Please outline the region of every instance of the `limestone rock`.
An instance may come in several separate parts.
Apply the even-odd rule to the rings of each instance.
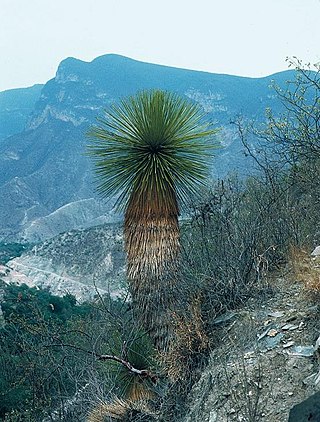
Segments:
[[[320,246],[318,246],[312,251],[311,256],[314,257],[320,257]]]

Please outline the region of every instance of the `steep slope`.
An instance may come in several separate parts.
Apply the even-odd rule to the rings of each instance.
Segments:
[[[29,116],[33,110],[36,102],[39,99],[43,85],[38,84],[31,87],[7,90],[0,93],[0,141],[11,135],[21,132],[25,127]]]
[[[36,286],[50,289],[53,294],[60,295],[71,293],[79,300],[85,300],[92,299],[98,292],[102,294],[108,292],[113,296],[120,295],[124,286],[124,256],[121,231],[120,227],[116,225],[102,225],[83,230],[75,230],[63,233],[45,242],[38,244],[31,250],[9,261],[2,271],[5,275],[1,278],[6,282],[25,283],[30,286]]]
[[[216,320],[217,331],[214,333],[217,346],[212,352],[208,365],[193,388],[187,400],[189,410],[180,422],[218,422],[249,421],[286,422],[291,408],[319,390],[320,375],[319,368],[319,353],[315,347],[319,333],[319,304],[307,295],[302,283],[296,280],[294,275],[287,273],[271,282],[272,295],[252,299],[242,308],[219,317]],[[313,420],[305,418],[298,421]]]
[[[0,143],[0,194],[5,200],[0,203],[0,238],[5,239],[28,237],[32,225],[31,238],[51,236],[57,232],[46,233],[39,221],[67,204],[89,199],[94,201],[98,199],[95,194],[90,163],[85,154],[86,139],[85,134],[88,128],[102,112],[104,108],[123,97],[142,89],[159,88],[178,92],[201,104],[208,114],[208,119],[225,128],[221,133],[221,140],[225,148],[218,152],[213,165],[214,172],[217,176],[231,169],[239,168],[243,170],[247,166],[240,151],[241,147],[233,129],[228,127],[229,120],[240,113],[250,118],[261,120],[268,105],[276,110],[280,107],[276,98],[270,93],[269,86],[271,78],[255,79],[185,70],[144,63],[116,55],[107,55],[98,58],[89,63],[71,58],[64,60],[59,66],[56,76],[45,85],[24,132],[10,137]],[[93,225],[98,217],[96,211],[91,213],[84,210],[85,217],[84,226]],[[281,84],[293,75],[288,72],[272,76]],[[77,224],[72,222],[74,207],[68,207],[69,214],[67,218],[71,225],[63,226],[63,230],[73,227]],[[101,216],[110,210],[110,204],[101,208]],[[86,201],[77,203],[86,207]],[[39,225],[39,234],[35,230]]]

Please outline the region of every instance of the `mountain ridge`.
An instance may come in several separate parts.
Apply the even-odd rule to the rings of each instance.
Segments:
[[[288,74],[295,74],[294,70],[290,69],[279,71],[259,77],[255,76],[249,76],[239,75],[227,73],[213,72],[202,70],[192,69],[169,65],[157,64],[142,60],[134,59],[134,58],[114,53],[109,53],[98,56],[91,60],[85,60],[79,59],[73,56],[69,56],[62,60],[58,66],[58,68],[68,62],[73,63],[80,63],[85,65],[89,64],[95,64],[109,60],[115,60],[121,63],[129,63],[131,62],[137,64],[149,65],[155,67],[159,67],[169,69],[174,69],[185,72],[195,73],[201,74],[227,76],[246,79],[254,79],[259,80],[279,75]]]
[[[199,104],[205,110],[210,121],[223,128],[220,135],[224,149],[217,152],[217,156],[212,164],[212,174],[220,177],[228,171],[237,169],[241,172],[248,168],[248,164],[241,152],[241,146],[234,128],[229,125],[229,121],[237,115],[242,114],[247,118],[262,121],[266,107],[272,107],[277,113],[281,106],[276,97],[269,88],[273,79],[283,85],[287,79],[294,75],[294,71],[288,71],[262,78],[251,78],[182,69],[142,62],[119,55],[102,55],[88,63],[74,58],[67,58],[60,63],[55,76],[42,87],[40,95],[26,123],[25,130],[1,141],[0,146],[0,194],[6,199],[0,206],[0,239],[29,239],[24,237],[33,221],[44,222],[44,218],[65,205],[92,198],[98,203],[99,199],[94,189],[93,170],[85,151],[88,142],[85,136],[88,129],[103,112],[103,110],[121,98],[145,89],[160,89],[173,91]],[[51,237],[59,232],[46,231],[43,224],[39,229],[39,238]],[[93,212],[84,223],[85,228],[95,223],[99,217]],[[112,204],[104,204],[102,213],[109,213]],[[67,220],[71,220],[75,207],[69,207],[71,213]],[[38,237],[33,230],[32,236]],[[83,212],[76,207],[79,213]]]

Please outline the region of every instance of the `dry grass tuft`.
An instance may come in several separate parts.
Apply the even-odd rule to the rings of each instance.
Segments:
[[[164,367],[165,372],[171,381],[183,380],[189,377],[194,355],[195,356],[203,352],[208,348],[209,340],[205,330],[201,312],[201,298],[196,296],[189,305],[187,313],[180,313],[176,312],[172,314],[172,318],[174,329],[174,340],[171,346],[167,352],[161,354],[160,358]]]
[[[101,422],[123,420],[127,420],[131,413],[137,413],[141,415],[145,415],[154,416],[156,415],[149,405],[149,401],[146,396],[142,399],[135,400],[129,399],[123,400],[115,397],[112,402],[101,402],[96,404],[87,417],[87,422]],[[148,396],[151,398],[151,395]]]
[[[309,252],[305,250],[300,248],[292,247],[290,253],[290,259],[294,274],[297,280],[303,282],[305,286],[310,292],[320,294],[320,259],[311,257]]]
[[[116,397],[112,403],[108,403],[102,402],[97,405],[90,413],[87,418],[87,422],[103,422],[108,419],[109,420],[121,420],[127,413],[130,408],[130,404],[126,401],[122,400]]]

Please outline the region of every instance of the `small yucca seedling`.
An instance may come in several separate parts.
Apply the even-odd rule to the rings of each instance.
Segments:
[[[126,366],[113,362],[109,362],[110,366],[109,367],[114,376],[114,383],[117,389],[119,396],[124,399],[135,402],[141,400],[148,400],[154,397],[156,385],[159,379],[157,375],[157,366],[154,357],[155,351],[149,338],[144,333],[138,332],[132,340],[121,346],[121,350],[116,350],[115,352],[122,355],[122,358],[129,362],[135,369],[144,372],[140,375],[130,370]]]
[[[118,347],[116,346],[114,352],[118,354],[124,361],[127,365],[121,364],[121,362],[113,360],[108,360],[104,363],[109,365],[110,374],[114,373],[114,388],[118,396],[109,402],[101,402],[93,409],[88,417],[88,422],[102,422],[106,420],[121,420],[130,415],[130,412],[137,412],[143,414],[154,414],[150,406],[150,401],[155,398],[155,390],[158,379],[155,370],[155,364],[153,358],[154,350],[150,341],[146,335],[142,333],[136,333],[136,337],[123,346],[118,342]],[[140,376],[138,371],[143,372]]]

